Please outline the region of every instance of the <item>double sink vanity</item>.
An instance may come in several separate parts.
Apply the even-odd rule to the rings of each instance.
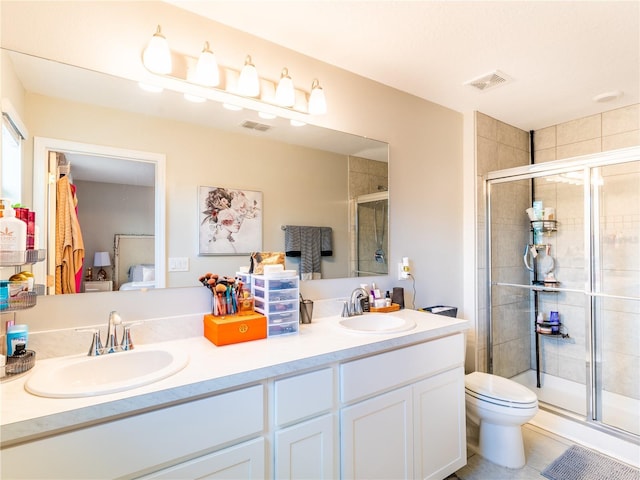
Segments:
[[[412,310],[403,310],[387,314],[375,313],[344,319],[337,316],[323,317],[301,326],[299,334],[218,347],[202,336],[138,346],[134,350],[93,357],[78,355],[41,360],[29,373],[2,383],[1,478],[292,478],[404,478],[443,479],[466,463],[464,388],[464,320]]]

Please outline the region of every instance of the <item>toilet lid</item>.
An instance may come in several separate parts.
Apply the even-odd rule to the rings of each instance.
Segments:
[[[481,372],[473,372],[465,376],[465,389],[477,397],[484,397],[490,400],[495,400],[512,404],[532,404],[537,402],[537,398],[536,394],[526,387],[506,378]]]

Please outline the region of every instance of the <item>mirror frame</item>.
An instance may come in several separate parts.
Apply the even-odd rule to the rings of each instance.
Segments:
[[[55,231],[55,219],[49,214],[46,206],[51,200],[55,203],[54,189],[49,187],[55,183],[55,178],[49,178],[49,168],[48,164],[49,152],[75,153],[106,157],[114,157],[132,161],[153,163],[155,167],[155,191],[154,234],[156,274],[155,274],[156,288],[166,288],[166,230],[165,225],[166,203],[166,156],[163,154],[126,149],[68,141],[43,137],[34,137],[33,162],[33,203],[35,211],[48,213],[39,216],[36,222],[41,232],[47,232],[40,237],[46,236],[46,250],[55,252],[55,239],[49,233]],[[37,264],[33,268],[43,268],[43,279],[55,271],[55,255],[48,255],[47,265]],[[54,294],[51,288],[47,286],[47,294]]]

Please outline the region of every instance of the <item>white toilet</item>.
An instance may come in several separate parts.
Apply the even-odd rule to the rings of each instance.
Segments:
[[[473,372],[465,376],[465,399],[467,414],[473,422],[479,424],[479,454],[494,463],[513,469],[522,468],[526,463],[525,458],[521,426],[534,417],[538,410],[538,400],[536,394],[526,387],[508,379],[494,375],[481,372]]]

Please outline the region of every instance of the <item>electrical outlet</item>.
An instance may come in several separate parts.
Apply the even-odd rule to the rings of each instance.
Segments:
[[[398,264],[398,280],[404,280],[409,279],[410,275],[410,268],[409,261],[408,257],[403,257],[402,262]]]
[[[169,259],[168,264],[168,270],[171,272],[184,272],[189,271],[189,261],[188,257],[173,257]]]
[[[403,265],[402,263],[398,263],[398,280],[404,280],[409,279],[410,275],[410,272],[408,266]]]

